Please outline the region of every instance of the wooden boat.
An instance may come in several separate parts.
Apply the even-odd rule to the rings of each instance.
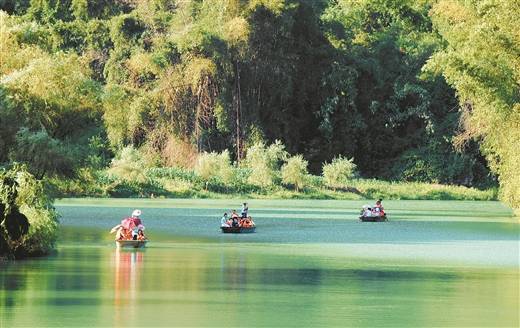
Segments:
[[[254,226],[252,227],[221,227],[222,232],[225,233],[251,233],[255,232],[256,227]]]
[[[147,240],[142,241],[138,240],[116,240],[116,246],[119,248],[143,248],[146,246]]]
[[[360,221],[367,222],[381,222],[388,221],[386,214],[382,216],[371,216],[369,217],[365,216],[361,216],[359,217]]]

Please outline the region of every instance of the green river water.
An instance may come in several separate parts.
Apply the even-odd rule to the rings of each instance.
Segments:
[[[57,201],[61,225],[60,238],[56,254],[48,257],[14,262],[0,262],[0,327],[143,326],[243,326],[266,327],[308,326],[347,327],[402,326],[518,327],[520,303],[519,225],[509,209],[496,202],[408,201],[384,202],[391,221],[383,223],[364,223],[357,220],[358,209],[367,201],[250,201],[250,213],[257,223],[257,233],[233,235],[219,233],[220,216],[226,210],[239,207],[241,200],[71,200]],[[108,231],[135,208],[140,208],[150,242],[145,250],[117,250]]]

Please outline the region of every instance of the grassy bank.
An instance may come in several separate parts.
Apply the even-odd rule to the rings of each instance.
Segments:
[[[234,178],[229,182],[225,182],[216,175],[206,180],[192,171],[173,168],[155,168],[145,170],[141,176],[129,178],[122,178],[102,172],[84,172],[80,178],[72,180],[60,180],[54,179],[48,181],[53,194],[58,198],[81,197],[147,198],[216,198],[281,199],[328,199],[349,200],[372,199],[382,198],[388,200],[497,200],[497,189],[482,190],[460,186],[413,182],[391,182],[378,180],[358,179],[351,179],[344,185],[338,188],[329,188],[324,182],[322,177],[308,175],[305,186],[297,191],[293,186],[278,182],[272,185],[263,187],[251,184],[241,177],[241,172],[237,171]]]

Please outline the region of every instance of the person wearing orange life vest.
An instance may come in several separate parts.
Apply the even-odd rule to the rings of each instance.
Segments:
[[[144,234],[143,230],[139,229],[141,230],[138,231],[137,240],[141,241],[145,241],[147,239],[145,235]]]
[[[237,210],[232,210],[231,218],[232,220],[232,226],[234,227],[238,227],[239,225],[239,216],[236,211]]]

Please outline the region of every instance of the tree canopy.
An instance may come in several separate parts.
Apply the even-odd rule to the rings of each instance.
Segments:
[[[255,185],[270,185],[275,178],[271,159],[253,163],[254,150],[281,139],[284,156],[301,153],[310,173],[320,173],[324,164],[336,158],[351,158],[361,177],[490,187],[499,181],[504,201],[519,206],[518,152],[513,147],[519,136],[519,49],[515,21],[518,10],[511,1],[491,1],[275,0],[119,0],[0,1],[0,39],[3,57],[0,66],[0,163],[23,161],[36,176],[73,176],[85,168],[96,169],[108,166],[111,158],[131,147],[155,166],[196,166],[196,154],[227,153],[231,162],[250,169],[264,167],[260,174],[249,177]]]
[[[513,1],[484,1],[480,2],[454,1],[438,1],[431,10],[433,23],[448,45],[433,55],[425,68],[430,71],[443,74],[446,79],[456,90],[462,113],[460,130],[454,142],[461,148],[465,148],[469,140],[478,140],[492,170],[498,174],[501,189],[502,199],[516,207],[520,207],[520,153],[517,148],[520,138],[520,37],[516,20],[520,13],[520,7]]]

